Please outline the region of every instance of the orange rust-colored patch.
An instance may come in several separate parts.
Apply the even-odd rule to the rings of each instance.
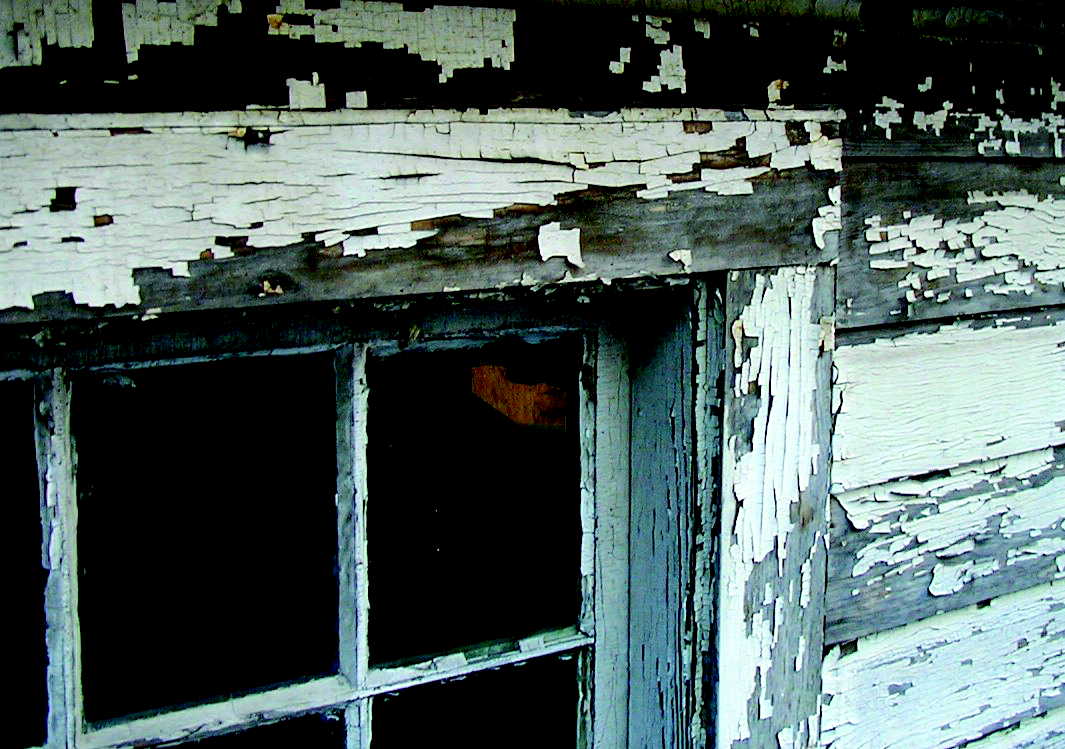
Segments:
[[[506,368],[498,365],[474,366],[471,371],[471,390],[479,398],[517,424],[556,427],[564,427],[567,402],[567,394],[564,390],[545,383],[526,384],[511,381],[507,376]]]

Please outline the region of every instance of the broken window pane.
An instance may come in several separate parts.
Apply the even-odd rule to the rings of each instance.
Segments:
[[[78,453],[79,549],[79,602],[86,718],[94,721],[202,701],[335,672],[337,647],[335,383],[332,355],[266,357],[85,375],[74,382],[73,423]]]
[[[373,664],[409,661],[486,641],[519,638],[543,630],[576,625],[579,607],[579,430],[577,421],[579,350],[575,342],[553,342],[459,351],[402,354],[369,362],[368,470],[369,654]]]
[[[462,679],[411,688],[395,695],[375,697],[372,706],[372,749],[405,749],[424,746],[500,747],[513,745],[558,748],[575,746],[578,722],[577,657],[572,655],[545,657],[523,664],[477,673]]]
[[[345,749],[345,735],[343,715],[340,711],[321,714],[314,714],[240,732],[183,744],[196,749],[261,749],[265,747],[290,747],[294,749]]]
[[[33,408],[34,400],[31,384],[26,382],[0,382],[0,492],[4,505],[3,542],[7,594],[6,618],[13,623],[5,667],[5,681],[14,687],[9,693],[3,743],[12,746],[39,746],[45,744],[47,715],[45,616],[44,593],[48,575],[42,564],[42,536]]]

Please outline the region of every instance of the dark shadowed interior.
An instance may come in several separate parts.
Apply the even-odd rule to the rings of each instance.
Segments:
[[[557,749],[574,746],[577,733],[577,657],[571,655],[545,657],[527,663],[474,674],[464,679],[412,688],[396,695],[385,695],[374,699],[372,710],[372,749],[407,749],[414,747],[461,746],[469,749],[495,747],[539,747]]]
[[[337,653],[335,383],[332,355],[264,357],[83,375],[73,383],[73,425],[78,448],[79,574],[85,715],[90,722],[204,701],[335,672]]]
[[[46,675],[45,611],[44,592],[48,572],[42,566],[41,521],[34,429],[32,384],[25,382],[0,382],[0,496],[4,504],[5,521],[2,526],[4,564],[6,587],[10,596],[6,617],[11,627],[8,655],[5,659],[6,682],[10,685],[3,744],[13,746],[39,746],[45,743],[47,711]]]
[[[518,344],[465,351],[402,354],[369,362],[368,374],[370,387],[368,460],[369,652],[372,664],[406,662],[483,642],[523,637],[544,630],[576,625],[579,606],[579,430],[577,420],[579,352],[575,341],[562,343]]]

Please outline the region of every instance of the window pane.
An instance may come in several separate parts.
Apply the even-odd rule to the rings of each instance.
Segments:
[[[86,717],[92,721],[217,698],[265,686],[335,672],[337,648],[335,382],[331,355],[308,357],[282,356],[128,371],[78,379],[73,394],[74,426],[78,452],[80,612]]]
[[[411,688],[395,695],[374,698],[372,710],[372,749],[406,749],[425,746],[460,746],[465,748],[523,746],[559,749],[576,745],[578,704],[576,656],[545,657],[520,665],[474,674],[464,679]]]
[[[344,749],[345,743],[344,721],[342,713],[327,713],[320,715],[310,715],[240,732],[183,744],[196,749],[262,749],[266,747],[281,747],[295,749]]]
[[[25,382],[0,382],[0,492],[5,508],[3,525],[4,573],[8,595],[5,618],[12,622],[5,661],[5,682],[14,688],[10,689],[3,732],[5,745],[24,747],[45,744],[47,714],[45,620],[44,592],[48,574],[42,564],[42,540],[40,506],[34,430],[32,385]]]
[[[369,362],[368,462],[369,652],[373,664],[408,661],[485,641],[521,637],[542,630],[576,625],[579,607],[579,431],[577,421],[578,350],[575,344],[552,343],[470,351],[406,354]]]

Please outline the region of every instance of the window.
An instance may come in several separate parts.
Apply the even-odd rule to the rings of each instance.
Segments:
[[[45,547],[52,550],[47,592],[39,574],[27,599],[47,597],[47,670],[41,658],[26,668],[47,677],[47,734],[28,732],[20,745],[107,747],[171,744],[210,747],[267,745],[384,749],[445,740],[467,746],[496,746],[504,735],[539,746],[682,746],[700,719],[703,630],[692,600],[703,553],[696,545],[693,382],[699,309],[687,288],[546,304],[486,309],[475,302],[442,311],[393,310],[358,327],[332,324],[325,316],[299,332],[300,344],[277,348],[276,329],[256,318],[220,344],[194,333],[132,329],[120,345],[81,348],[59,367],[39,374],[37,459],[43,476]],[[29,422],[22,494],[37,484]],[[27,383],[1,383],[25,403],[28,423],[33,410]],[[19,431],[5,403],[4,430]]]

